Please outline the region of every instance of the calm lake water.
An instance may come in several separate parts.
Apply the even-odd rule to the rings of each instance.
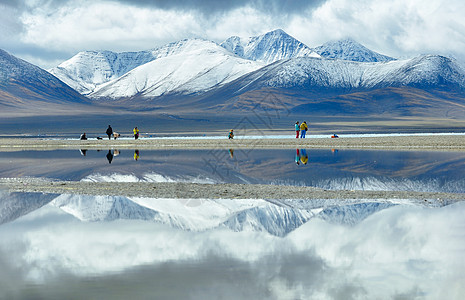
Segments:
[[[318,200],[310,202],[290,202],[238,199],[215,200],[209,199],[153,199],[133,197],[58,195],[35,193],[8,193],[0,190],[0,299],[63,299],[67,298],[104,299],[150,298],[159,299],[409,299],[462,299],[465,295],[465,217],[465,203],[461,202],[450,205],[419,205],[404,199],[382,201],[358,199],[354,201]],[[441,191],[465,193],[465,154],[458,152],[421,152],[301,149],[267,150],[110,150],[80,150],[0,152],[0,177],[41,177],[64,180],[113,181],[176,181],[210,183],[258,183],[312,186],[332,189]]]

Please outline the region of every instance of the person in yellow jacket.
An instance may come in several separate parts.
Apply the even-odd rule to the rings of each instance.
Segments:
[[[135,127],[133,130],[135,140],[137,140],[139,137],[139,131],[138,127]]]
[[[301,123],[300,127],[301,135],[300,133],[300,138],[305,138],[306,134],[307,129],[308,131],[308,125],[307,127],[306,121],[305,121]]]

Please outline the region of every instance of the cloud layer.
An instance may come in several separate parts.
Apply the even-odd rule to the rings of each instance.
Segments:
[[[458,0],[445,2],[441,0],[421,1],[386,0],[378,1],[365,0],[273,1],[215,1],[211,0],[191,1],[172,0],[154,1],[141,0],[99,1],[82,0],[74,1],[40,0],[24,0],[20,1],[4,1],[0,6],[0,42],[6,50],[47,67],[54,66],[56,62],[68,58],[79,51],[101,49],[119,51],[144,50],[185,38],[200,37],[220,42],[232,35],[247,37],[257,35],[280,27],[312,48],[328,41],[350,36],[375,51],[394,57],[407,57],[426,53],[452,55],[460,57],[465,44],[465,2]]]

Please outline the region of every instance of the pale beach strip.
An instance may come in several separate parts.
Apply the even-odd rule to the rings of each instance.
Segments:
[[[244,138],[238,137],[232,140],[215,138],[143,138],[138,140],[126,139],[110,140],[106,139],[102,140],[93,139],[85,140],[33,138],[0,138],[0,151],[39,150],[72,149],[184,149],[285,149],[308,148],[349,149],[371,149],[433,151],[465,151],[465,135],[431,134],[433,135],[397,135],[352,137],[326,138],[307,138],[303,139],[287,138],[256,138],[250,137]]]
[[[285,199],[308,200],[321,200],[325,199],[342,200],[358,200],[365,201],[370,200],[384,201],[394,203],[413,202],[426,205],[444,205],[465,200],[465,193],[416,192],[412,191],[372,191],[350,190],[326,190],[314,187],[254,184],[229,184],[225,183],[213,184],[186,183],[176,182],[99,182],[75,181],[54,181],[38,178],[0,178],[0,189],[13,192],[64,194],[78,194],[83,195],[141,197],[164,199],[246,199],[281,200]]]

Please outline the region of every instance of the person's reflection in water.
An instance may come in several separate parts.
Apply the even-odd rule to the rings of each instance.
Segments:
[[[301,149],[300,152],[301,152],[300,161],[305,165],[307,164],[308,160],[308,156],[306,152],[306,149]]]
[[[139,158],[140,157],[139,150],[135,150],[134,155],[134,160],[136,160],[136,162]]]
[[[108,152],[106,156],[106,157],[108,161],[110,165],[112,161],[114,156],[111,151],[112,150],[108,150]]]
[[[295,160],[296,165],[299,165],[300,163],[300,154],[299,149],[296,149],[296,153]]]
[[[234,149],[229,149],[228,151],[231,158],[234,158]]]
[[[80,149],[80,151],[79,149],[80,153],[82,156],[86,156],[87,149]]]

